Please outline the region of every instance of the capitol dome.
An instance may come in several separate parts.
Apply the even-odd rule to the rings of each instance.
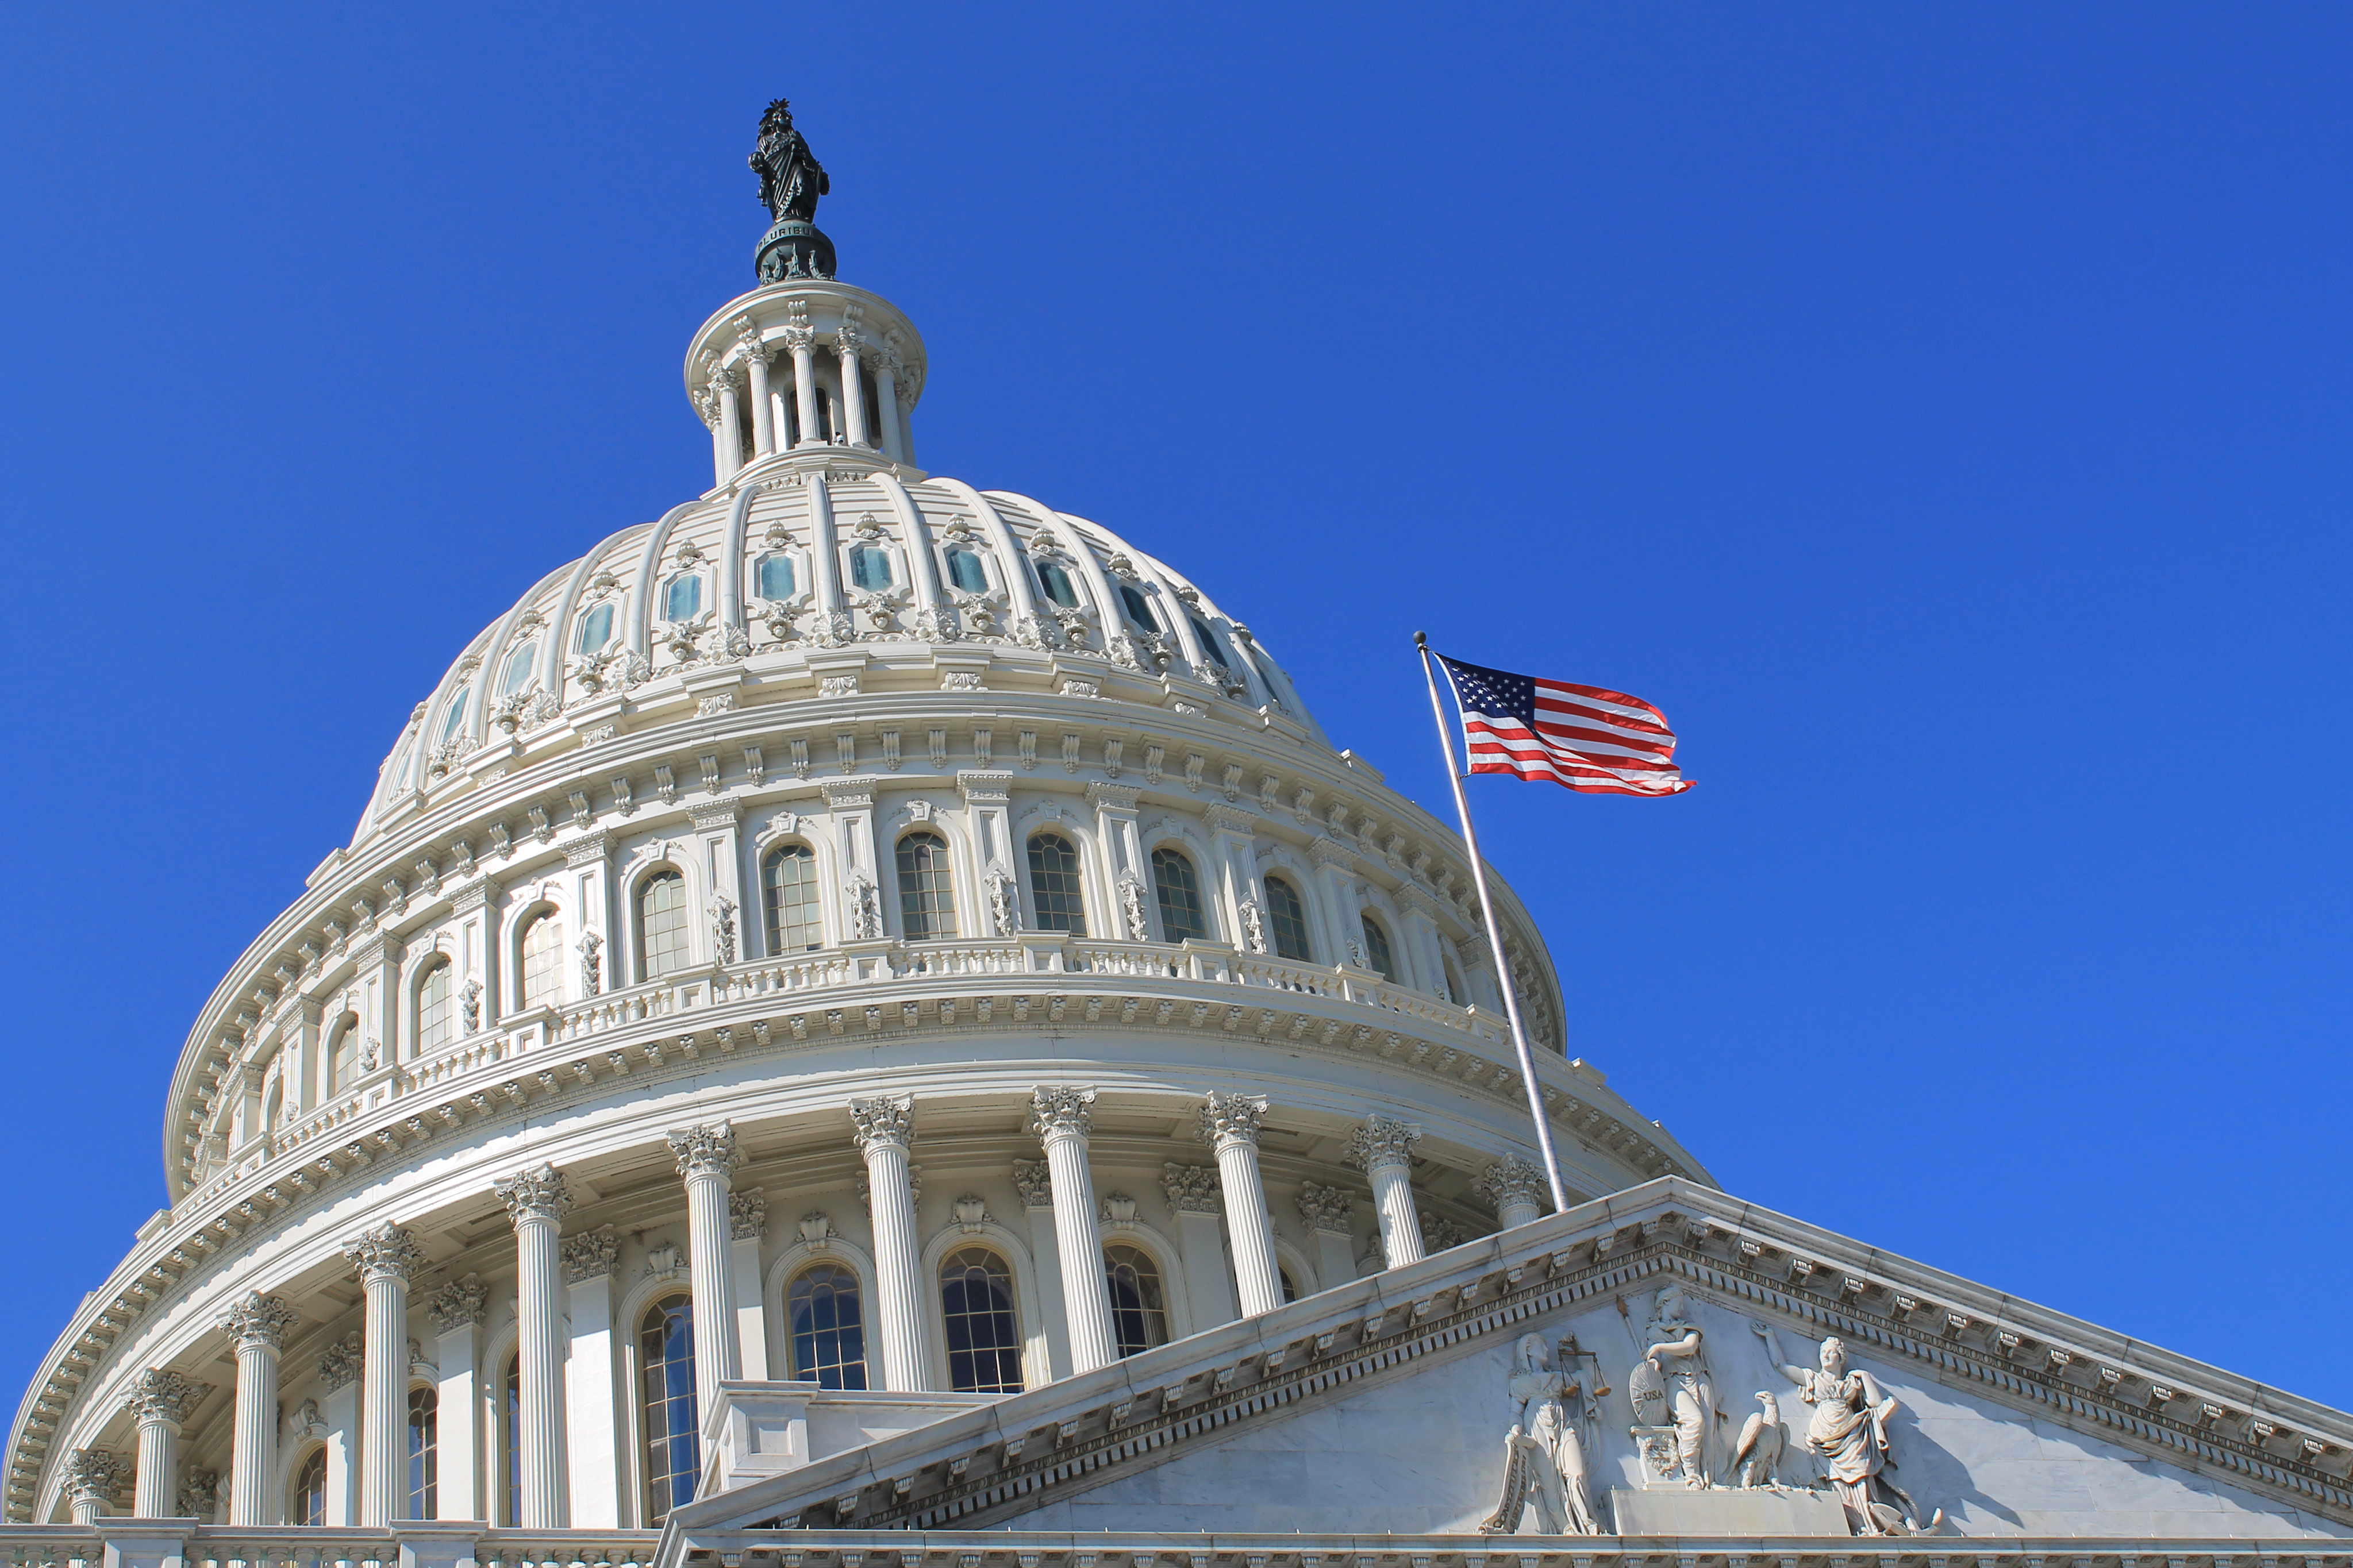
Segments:
[[[239,959],[197,1016],[170,1087],[162,1144],[172,1198],[47,1356],[11,1434],[6,1507],[16,1522],[190,1514],[234,1526],[369,1525],[436,1518],[543,1528],[650,1529],[696,1491],[702,1424],[723,1384],[769,1381],[951,1403],[1038,1387],[1531,1219],[1548,1206],[1527,1106],[1546,1104],[1575,1199],[1699,1169],[1671,1138],[1565,1053],[1558,980],[1526,912],[1498,885],[1497,916],[1538,1079],[1523,1079],[1459,837],[1326,737],[1269,649],[1180,571],[1096,522],[921,468],[913,415],[931,370],[919,332],[896,305],[830,277],[832,247],[788,203],[761,252],[767,280],[713,312],[687,344],[685,395],[711,437],[712,488],[551,571],[470,642],[401,726],[352,837]]]

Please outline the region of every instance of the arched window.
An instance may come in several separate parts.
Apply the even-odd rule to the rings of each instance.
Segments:
[[[411,1389],[408,1398],[408,1489],[406,1519],[429,1521],[438,1516],[438,1395],[436,1390],[427,1386]]]
[[[640,1415],[646,1445],[646,1526],[658,1527],[671,1509],[692,1500],[700,1472],[695,1369],[691,1298],[681,1294],[649,1307],[639,1325],[639,1342],[642,1383]]]
[[[1288,1304],[1299,1300],[1299,1291],[1293,1277],[1288,1268],[1278,1263],[1278,1270],[1283,1302]]]
[[[470,689],[461,689],[451,703],[445,715],[439,736],[439,742],[445,745],[459,738],[466,717]]]
[[[500,694],[505,697],[520,690],[528,683],[537,646],[533,641],[524,643],[509,656],[501,677]]]
[[[347,1089],[360,1076],[358,1065],[361,1039],[358,1016],[347,1012],[334,1026],[330,1037],[328,1092],[334,1092]]]
[[[860,1283],[853,1271],[834,1263],[818,1263],[796,1276],[788,1288],[786,1306],[791,1330],[792,1376],[798,1381],[814,1382],[828,1389],[864,1390],[867,1386]]]
[[[526,926],[521,942],[520,1007],[526,1009],[560,1002],[562,991],[563,937],[561,921],[552,910],[534,916]]]
[[[1020,1342],[1009,1268],[995,1252],[984,1247],[968,1246],[944,1258],[939,1270],[951,1388],[957,1392],[1015,1393],[1025,1388],[1020,1363]]]
[[[948,847],[941,836],[928,830],[916,830],[899,840],[896,854],[903,938],[910,941],[953,937],[957,935]]]
[[[1191,625],[1205,652],[1222,669],[1231,670],[1230,664],[1217,637],[1207,624],[1196,616],[1191,618]]]
[[[860,377],[867,443],[870,447],[879,449],[885,445],[882,436],[882,414],[880,401],[879,384],[871,375]]]
[[[298,1526],[323,1526],[325,1522],[327,1467],[326,1450],[322,1447],[313,1451],[301,1466],[297,1475],[290,1501],[289,1522]]]
[[[1033,559],[1032,563],[1044,595],[1053,603],[1064,608],[1078,608],[1080,601],[1073,584],[1068,573],[1058,562]]]
[[[1305,909],[1297,890],[1285,879],[1270,876],[1264,881],[1271,940],[1277,955],[1285,959],[1304,963],[1313,961]]]
[[[1086,935],[1081,864],[1077,851],[1069,839],[1054,832],[1040,832],[1029,840],[1028,853],[1038,929]]]
[[[1164,846],[1153,851],[1150,861],[1155,895],[1165,940],[1173,942],[1190,939],[1207,940],[1210,935],[1202,902],[1197,873],[1190,860],[1176,849]]]
[[[416,1045],[419,1054],[440,1048],[448,1044],[454,1035],[453,968],[445,958],[435,963],[417,986]]]
[[[1368,913],[1360,917],[1367,965],[1386,980],[1395,983],[1397,978],[1393,953],[1387,933],[1379,923]]]
[[[511,1354],[506,1363],[501,1406],[503,1431],[505,1521],[510,1527],[521,1525],[522,1476],[520,1352]]]
[[[813,851],[806,845],[787,844],[772,850],[764,861],[767,950],[770,957],[815,949],[823,944],[820,896]]]
[[[652,978],[685,968],[689,961],[689,926],[684,878],[676,870],[666,870],[649,877],[640,886],[638,893],[640,940],[646,978]]]
[[[688,573],[673,578],[667,586],[664,595],[664,618],[674,623],[691,619],[702,611],[702,579],[699,574]]]
[[[1134,1246],[1120,1244],[1105,1247],[1104,1259],[1118,1354],[1124,1358],[1166,1342],[1168,1335],[1165,1299],[1159,1269],[1150,1255]]]
[[[876,591],[890,588],[893,580],[889,553],[881,547],[862,543],[849,550],[852,586],[862,590]]]
[[[1142,629],[1156,633],[1161,629],[1149,604],[1138,588],[1132,584],[1122,582],[1118,586],[1118,594],[1131,619]]]
[[[779,552],[761,557],[755,568],[756,593],[759,597],[774,601],[788,600],[796,591],[796,579],[793,563],[789,555]]]
[[[615,607],[609,603],[593,606],[580,617],[575,642],[575,651],[581,654],[591,654],[602,649],[611,639]]]
[[[984,564],[978,554],[968,549],[951,547],[945,553],[951,584],[955,588],[971,593],[986,593],[990,585]]]
[[[1470,1001],[1470,994],[1464,984],[1457,960],[1451,948],[1441,948],[1441,958],[1448,1000],[1458,1005],[1467,1005]]]

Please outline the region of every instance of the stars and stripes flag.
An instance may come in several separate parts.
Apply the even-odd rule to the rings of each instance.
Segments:
[[[1461,711],[1472,773],[1504,773],[1525,780],[1547,780],[1579,792],[1647,795],[1677,795],[1692,786],[1672,762],[1676,738],[1658,709],[1640,699],[1604,689],[1504,672],[1437,656],[1448,672]]]

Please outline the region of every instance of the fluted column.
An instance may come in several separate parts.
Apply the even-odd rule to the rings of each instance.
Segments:
[[[748,319],[739,319],[736,326],[748,376],[748,396],[752,406],[754,456],[765,457],[776,449],[769,396],[768,351],[760,339],[759,332]]]
[[[930,1367],[925,1351],[919,1245],[909,1168],[909,1145],[912,1139],[912,1096],[853,1099],[849,1108],[868,1168],[878,1288],[884,1388],[893,1391],[920,1391],[929,1388]]]
[[[229,1524],[234,1527],[259,1527],[279,1523],[272,1502],[278,1452],[279,1357],[288,1331],[300,1320],[294,1309],[280,1298],[250,1292],[218,1321],[235,1346],[237,1370],[233,1424]]]
[[[720,439],[722,453],[720,478],[722,483],[733,478],[742,466],[740,403],[731,371],[714,363],[710,369],[709,392],[718,408]]]
[[[740,1377],[740,1366],[730,1252],[732,1226],[729,1205],[732,1173],[741,1158],[732,1123],[725,1121],[671,1131],[666,1137],[687,1190],[690,1229],[690,1270],[699,1422],[716,1408],[717,1384]]]
[[[1235,1093],[1212,1092],[1199,1111],[1201,1139],[1215,1148],[1243,1317],[1270,1312],[1282,1305],[1281,1280],[1258,1158],[1258,1132],[1267,1107],[1266,1099]]]
[[[177,1444],[183,1424],[211,1387],[172,1368],[143,1370],[134,1382],[126,1405],[137,1423],[138,1441],[132,1518],[157,1519],[176,1517]]]
[[[1366,1171],[1374,1193],[1386,1264],[1392,1270],[1420,1260],[1424,1255],[1422,1237],[1410,1183],[1411,1150],[1421,1135],[1419,1130],[1403,1122],[1376,1114],[1361,1124],[1351,1142],[1347,1162]]]
[[[818,412],[818,392],[814,376],[814,333],[806,315],[806,300],[792,302],[791,324],[785,331],[783,337],[793,360],[795,410],[798,426],[798,446],[818,441],[820,427]]]
[[[878,389],[878,409],[884,427],[880,433],[880,443],[884,453],[895,462],[906,462],[904,447],[900,437],[900,419],[897,402],[896,378],[900,364],[895,353],[886,347],[873,357],[872,370]]]
[[[871,447],[873,444],[866,426],[865,413],[860,373],[860,333],[854,325],[846,323],[836,334],[836,347],[842,394],[844,439],[849,445]]]
[[[1506,1230],[1528,1224],[1542,1216],[1548,1194],[1549,1183],[1543,1170],[1518,1155],[1507,1155],[1492,1164],[1473,1184],[1474,1190],[1495,1205],[1501,1227]]]
[[[1088,1153],[1094,1090],[1049,1085],[1033,1090],[1031,1128],[1040,1139],[1047,1159],[1073,1375],[1082,1375],[1118,1359]]]
[[[521,1433],[520,1452],[522,1517],[517,1522],[524,1528],[559,1529],[566,1524],[564,1437],[565,1413],[559,1224],[573,1200],[560,1171],[544,1163],[495,1184],[494,1190],[506,1205],[517,1235],[518,1277],[517,1300]]]
[[[362,1389],[360,1521],[363,1526],[383,1526],[405,1517],[406,1456],[407,1284],[424,1257],[412,1235],[388,1223],[343,1244],[344,1254],[355,1265],[365,1293]]]
[[[121,1457],[109,1449],[75,1449],[69,1456],[64,1475],[64,1485],[70,1507],[72,1521],[78,1525],[89,1525],[106,1515],[106,1509],[119,1484],[123,1467]]]

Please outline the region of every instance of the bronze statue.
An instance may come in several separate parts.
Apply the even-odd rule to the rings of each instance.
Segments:
[[[835,251],[830,240],[813,224],[818,198],[829,193],[829,180],[793,122],[787,99],[773,100],[763,118],[754,151],[747,162],[760,178],[760,198],[775,220],[756,252],[756,272],[763,282],[835,276]]]

